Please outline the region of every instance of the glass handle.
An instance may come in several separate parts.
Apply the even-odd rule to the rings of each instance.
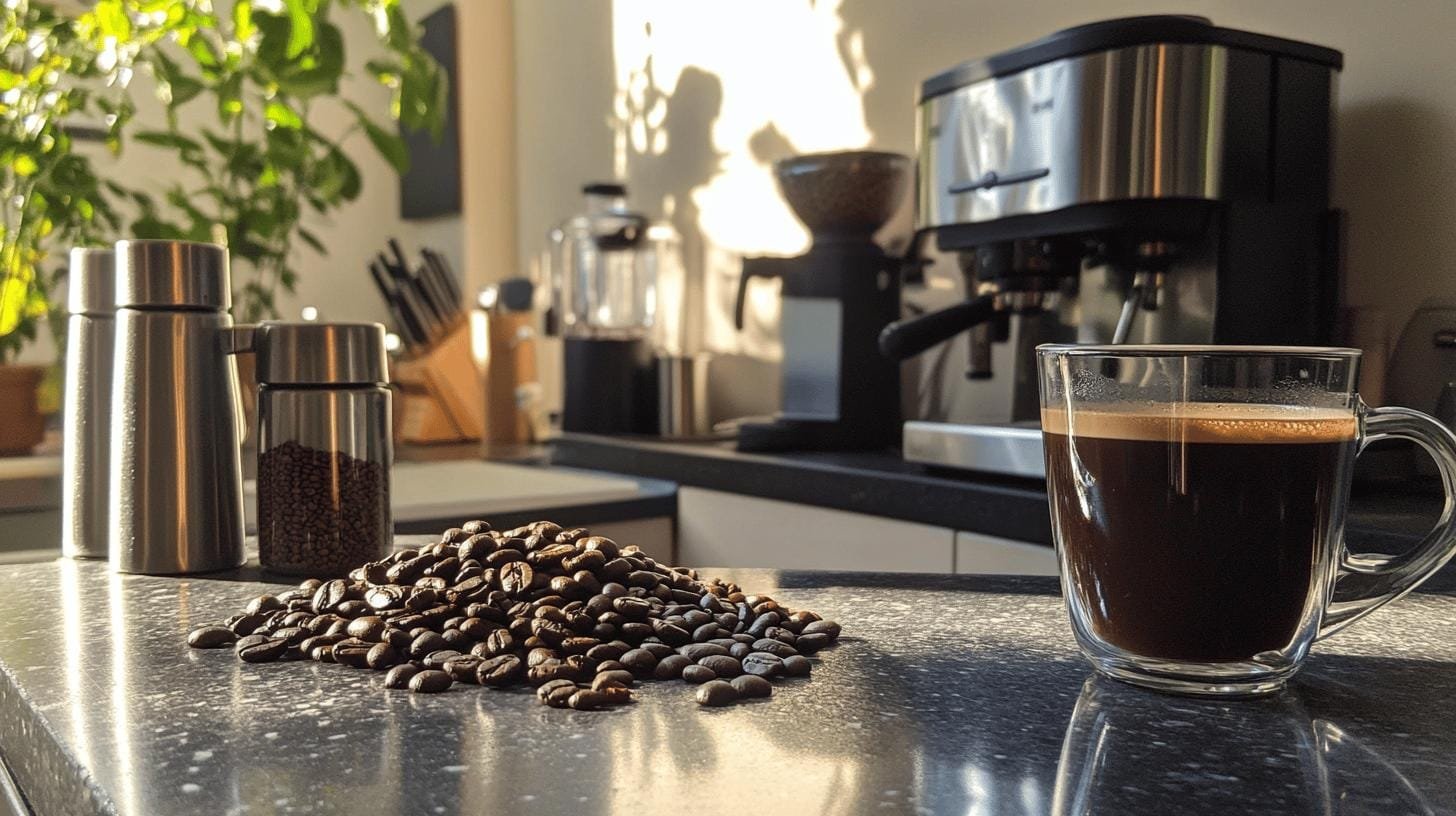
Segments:
[[[1456,552],[1456,503],[1452,500],[1456,487],[1456,435],[1431,416],[1407,408],[1385,407],[1370,410],[1362,417],[1360,452],[1376,441],[1393,438],[1407,439],[1420,445],[1434,458],[1446,497],[1436,526],[1409,552],[1399,555],[1351,553],[1343,539],[1339,545],[1339,564],[1331,599],[1322,619],[1319,638],[1327,637],[1388,602],[1406,594],[1447,563]]]

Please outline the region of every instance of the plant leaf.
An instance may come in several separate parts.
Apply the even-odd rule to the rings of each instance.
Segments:
[[[290,29],[286,52],[287,59],[294,59],[300,56],[315,43],[315,31],[310,4],[302,0],[283,0],[289,17]]]
[[[298,113],[278,99],[267,102],[264,113],[266,121],[276,126],[292,129],[300,129],[304,123]]]
[[[354,112],[370,141],[379,152],[394,168],[400,174],[406,173],[411,165],[407,145],[399,135],[386,130],[377,124],[354,102],[346,102],[347,106]]]

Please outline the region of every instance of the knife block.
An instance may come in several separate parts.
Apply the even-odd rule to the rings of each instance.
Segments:
[[[485,399],[480,383],[480,373],[472,355],[470,325],[463,317],[435,343],[422,352],[395,364],[392,379],[399,393],[398,409],[395,413],[394,437],[401,443],[430,444],[479,441],[485,422]]]

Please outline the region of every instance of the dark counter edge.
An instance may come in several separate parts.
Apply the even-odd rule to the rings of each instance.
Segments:
[[[738,452],[728,443],[679,443],[565,433],[551,445],[550,464],[591,469],[672,481],[682,485],[894,519],[1050,545],[1051,531],[1045,491],[1038,480],[985,476],[972,480],[938,476],[902,459],[895,452],[758,454]]]

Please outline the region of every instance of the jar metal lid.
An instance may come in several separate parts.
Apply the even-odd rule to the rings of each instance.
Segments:
[[[121,307],[227,310],[231,307],[230,276],[227,250],[215,244],[166,240],[120,240],[115,246],[116,306]]]
[[[271,322],[258,324],[253,342],[256,355],[257,381],[262,384],[320,384],[384,384],[388,382],[388,374],[384,327],[379,323]]]
[[[107,316],[114,314],[116,307],[116,283],[115,254],[113,248],[89,248],[77,247],[71,249],[69,256],[67,311],[72,314]]]

